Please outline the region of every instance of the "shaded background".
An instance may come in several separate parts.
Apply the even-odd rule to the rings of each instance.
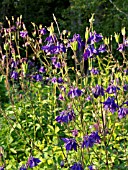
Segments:
[[[53,19],[52,14],[54,13],[58,21],[61,32],[64,28],[69,30],[73,33],[79,33],[83,36],[85,31],[86,26],[89,26],[89,20],[91,16],[92,13],[95,13],[95,18],[94,27],[97,32],[102,32],[104,36],[114,35],[114,32],[120,32],[121,29],[124,25],[127,29],[128,23],[128,0],[0,0],[0,22],[1,22],[6,26],[5,16],[8,16],[10,19],[12,15],[16,17],[22,14],[24,22],[29,25],[30,22],[34,22],[37,24],[43,24],[43,26],[49,26],[52,21],[53,23]]]

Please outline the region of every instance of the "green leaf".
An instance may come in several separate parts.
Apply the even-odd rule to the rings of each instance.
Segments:
[[[10,149],[11,152],[16,154],[17,152],[15,149],[11,148]]]

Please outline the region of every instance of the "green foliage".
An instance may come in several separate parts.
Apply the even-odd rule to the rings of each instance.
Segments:
[[[67,31],[65,29],[59,36],[54,32],[55,30],[52,24],[47,30],[49,34],[54,40],[52,44],[44,42],[45,36],[40,33],[40,29],[37,25],[33,23],[33,32],[25,36],[21,36],[21,31],[26,31],[25,25],[19,25],[16,30],[5,32],[4,37],[7,46],[1,52],[0,69],[1,67],[0,86],[0,97],[1,101],[0,112],[0,126],[1,130],[0,137],[0,154],[1,162],[0,166],[4,165],[7,170],[13,169],[16,170],[27,163],[31,155],[41,160],[40,164],[32,169],[47,170],[59,170],[63,169],[60,165],[61,161],[64,161],[64,170],[68,170],[76,162],[80,162],[85,170],[90,165],[94,165],[96,169],[127,169],[128,165],[127,159],[128,157],[128,140],[127,136],[128,132],[128,126],[127,103],[123,103],[127,101],[128,95],[128,91],[124,89],[124,85],[128,84],[128,77],[126,71],[128,67],[127,58],[127,53],[124,49],[116,51],[123,59],[123,67],[113,55],[115,47],[112,48],[112,40],[116,44],[119,38],[115,32],[115,40],[110,37],[103,37],[92,30],[94,21],[93,15],[89,21],[90,27],[86,28],[85,36],[86,40],[84,50],[79,52],[80,38],[73,41],[69,40],[64,33]],[[86,51],[91,47],[99,50],[101,44],[105,45],[105,51],[96,53],[93,51],[93,56],[88,56],[89,69],[86,75],[83,68]],[[85,144],[87,147],[82,147],[83,142],[85,142],[87,137],[94,132],[98,132],[100,140],[93,139],[92,146]],[[64,148],[68,145],[62,141],[63,138],[70,139],[74,139],[77,143],[77,151],[70,147]],[[71,48],[72,58],[75,63],[73,67],[68,65],[68,50],[67,43]],[[108,102],[105,110],[105,102],[110,97],[114,97],[114,102],[118,105],[113,114],[111,110],[116,105]],[[79,4],[78,1],[72,1],[75,16],[83,3]],[[122,38],[121,43],[126,43],[125,30],[123,27],[121,34]],[[122,118],[119,117],[119,109],[125,107],[126,111]],[[104,87],[104,95],[97,89],[97,85]],[[64,52],[59,44],[60,40],[66,48]],[[99,70],[98,75],[92,72],[93,67]],[[94,39],[94,46],[90,45],[89,38]],[[78,130],[78,135],[73,135],[72,130]],[[54,65],[58,63],[52,61],[54,57],[61,66]],[[108,92],[107,89],[111,85],[115,87]],[[61,111],[66,111],[62,118],[60,115]],[[46,68],[44,72],[39,70],[42,67]],[[72,114],[67,119],[67,115],[71,112]],[[59,82],[58,79],[61,77],[63,81]],[[20,17],[17,20],[23,23]],[[48,50],[42,49],[42,46],[48,49]],[[53,81],[53,78],[57,78],[57,81]],[[63,98],[59,99],[61,93]],[[100,42],[98,37],[102,37]],[[99,40],[96,40],[96,35]],[[12,46],[12,41],[15,46]],[[79,56],[82,56],[81,61]],[[49,45],[51,51],[49,52]],[[31,50],[31,56],[29,52]],[[57,122],[58,116],[60,116]]]
[[[9,100],[5,86],[5,79],[3,75],[1,75],[0,78],[0,104],[2,108],[4,108],[4,104],[8,102]]]
[[[18,16],[22,14],[24,19],[25,23],[29,24],[30,22],[34,22],[37,24],[42,24],[43,22],[44,26],[49,26],[51,22],[53,22],[52,14],[54,13],[56,17],[59,22],[59,25],[61,30],[65,28],[66,28],[74,33],[78,33],[78,32],[83,35],[84,35],[84,31],[87,25],[88,27],[89,25],[88,20],[94,12],[95,16],[95,20],[94,25],[97,32],[102,32],[104,36],[109,36],[114,34],[114,32],[120,32],[121,28],[125,26],[126,27],[127,27],[128,19],[128,15],[127,11],[128,7],[128,0],[123,1],[123,2],[119,0],[103,0],[99,1],[95,0],[68,0],[64,1],[58,0],[59,1],[51,0],[48,1],[44,0],[35,0],[22,0],[18,1],[14,0],[13,1],[3,0],[5,1],[0,1],[1,13],[1,17],[0,21],[4,22],[5,24],[5,16],[8,16],[9,19],[12,15],[14,16]]]
[[[78,32],[83,35],[85,30],[86,26],[90,26],[88,24],[89,17],[90,18],[93,13],[95,14],[95,20],[94,25],[97,32],[102,32],[104,36],[109,36],[115,32],[120,32],[121,28],[124,26],[128,27],[127,26],[128,20],[127,6],[128,2],[127,0],[122,3],[120,0],[112,1],[106,0],[98,1],[94,0],[92,1],[86,0],[86,2],[83,0],[70,0],[70,5],[68,9],[63,12],[64,16],[67,22],[65,24],[62,20],[62,22],[66,28],[68,27],[73,33]]]

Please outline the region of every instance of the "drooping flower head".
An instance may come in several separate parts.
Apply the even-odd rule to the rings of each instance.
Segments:
[[[50,44],[53,43],[57,42],[57,37],[54,35],[51,36],[51,35],[47,37],[44,42],[46,42]]]
[[[106,92],[109,94],[111,94],[115,93],[116,95],[117,90],[121,90],[120,89],[119,87],[113,85],[109,85],[107,89],[106,88]]]
[[[73,163],[75,164],[71,166],[70,169],[71,170],[84,170],[81,164],[79,163]]]
[[[55,77],[54,76],[51,80],[52,83],[56,83],[57,82],[57,78]]]
[[[92,92],[95,98],[97,98],[99,96],[104,96],[104,91],[103,87],[102,87],[97,84],[96,86],[92,88]]]
[[[40,28],[40,34],[45,35],[47,32],[46,28],[42,28],[41,30]]]
[[[78,144],[77,144],[75,139],[73,138],[61,138],[64,142],[65,143],[65,147],[67,151],[72,150],[78,151],[77,150],[77,148]]]
[[[23,39],[24,38],[28,35],[28,32],[26,31],[20,31],[20,35]]]
[[[93,68],[89,71],[94,75],[95,75],[99,74],[99,70],[95,68]]]
[[[88,95],[88,98],[87,96],[86,101],[91,101],[92,99],[90,95]]]
[[[84,139],[82,145],[83,149],[85,146],[86,148],[90,147],[94,147],[92,146],[96,143],[100,143],[100,136],[99,136],[97,131],[95,132],[93,132],[89,135],[84,136]]]
[[[73,136],[75,137],[78,136],[78,131],[79,130],[75,129],[71,131]]]
[[[127,76],[128,74],[128,69],[125,69],[124,72]]]
[[[123,44],[119,44],[118,48],[116,49],[120,52],[123,52],[125,49],[125,45]]]
[[[11,68],[16,68],[18,64],[16,61],[12,61],[11,64]]]
[[[63,77],[59,77],[57,80],[58,83],[63,83],[64,82],[62,78]]]
[[[26,166],[24,165],[22,165],[19,170],[27,170]]]
[[[104,103],[103,101],[105,111],[106,110],[110,110],[110,112],[114,113],[118,107],[118,106],[115,102],[115,98],[113,97],[108,97],[108,98]]]
[[[39,70],[40,73],[45,73],[45,67],[43,66],[41,66]]]
[[[81,49],[82,46],[84,46],[84,44],[80,36],[80,34],[74,34],[72,39],[71,42],[77,41],[78,45],[78,49]]]
[[[0,170],[4,170],[4,167],[2,166],[1,165]]]
[[[35,167],[36,166],[41,162],[38,158],[34,158],[32,155],[28,160],[27,165],[31,168]]]
[[[65,100],[62,94],[59,94],[58,100],[62,101]]]
[[[42,77],[43,79],[42,75],[38,74],[37,74],[32,77],[35,81],[40,82],[38,81],[42,81]]]
[[[61,67],[61,63],[60,62],[56,62],[52,64],[55,66],[53,67],[60,69]]]
[[[128,107],[128,101],[127,101],[122,104],[126,104]]]
[[[128,91],[128,84],[125,84],[123,87],[123,89],[125,92]]]
[[[61,168],[63,168],[64,167],[64,163],[63,159],[60,163]]]
[[[74,110],[62,110],[64,111],[60,112],[60,115],[56,117],[56,121],[59,123],[67,123],[71,121],[75,118],[75,115]]]
[[[88,166],[89,170],[94,170],[93,165],[89,165],[91,166]]]
[[[99,48],[98,49],[99,54],[100,53],[104,53],[106,50],[106,45],[105,44],[101,44]]]
[[[19,79],[18,78],[18,73],[15,71],[14,70],[11,74],[11,78],[13,78],[15,80]]]
[[[120,120],[121,119],[125,117],[128,113],[128,108],[119,108],[118,112],[118,116]]]
[[[125,39],[124,44],[127,48],[128,46],[128,39]]]
[[[92,55],[98,55],[98,50],[94,47],[93,43],[92,45],[88,45],[88,46],[85,50],[84,55],[83,53],[84,60],[88,60],[86,59],[91,58],[94,56]]]
[[[52,64],[56,63],[57,59],[57,57],[55,56],[53,57],[51,57]]]
[[[72,98],[81,96],[82,95],[82,91],[80,89],[71,87],[69,92],[68,93],[68,97]]]
[[[101,34],[97,34],[94,30],[94,33],[90,32],[90,36],[88,40],[88,43],[93,44],[98,42],[102,40],[103,36]]]

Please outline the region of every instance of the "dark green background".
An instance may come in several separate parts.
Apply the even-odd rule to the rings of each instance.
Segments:
[[[58,21],[61,30],[66,29],[70,30],[73,33],[79,33],[83,36],[85,31],[86,26],[89,26],[89,17],[90,19],[92,13],[95,13],[95,17],[94,28],[97,32],[101,32],[106,36],[114,35],[114,32],[120,32],[121,29],[124,25],[127,29],[128,23],[128,0],[73,0],[20,0],[0,0],[0,21],[6,25],[5,16],[11,17],[12,15],[16,17],[22,14],[24,22],[28,24],[31,22],[35,22],[37,24],[42,24],[45,26],[49,26],[52,21],[53,23],[53,19],[52,14],[54,13]]]

